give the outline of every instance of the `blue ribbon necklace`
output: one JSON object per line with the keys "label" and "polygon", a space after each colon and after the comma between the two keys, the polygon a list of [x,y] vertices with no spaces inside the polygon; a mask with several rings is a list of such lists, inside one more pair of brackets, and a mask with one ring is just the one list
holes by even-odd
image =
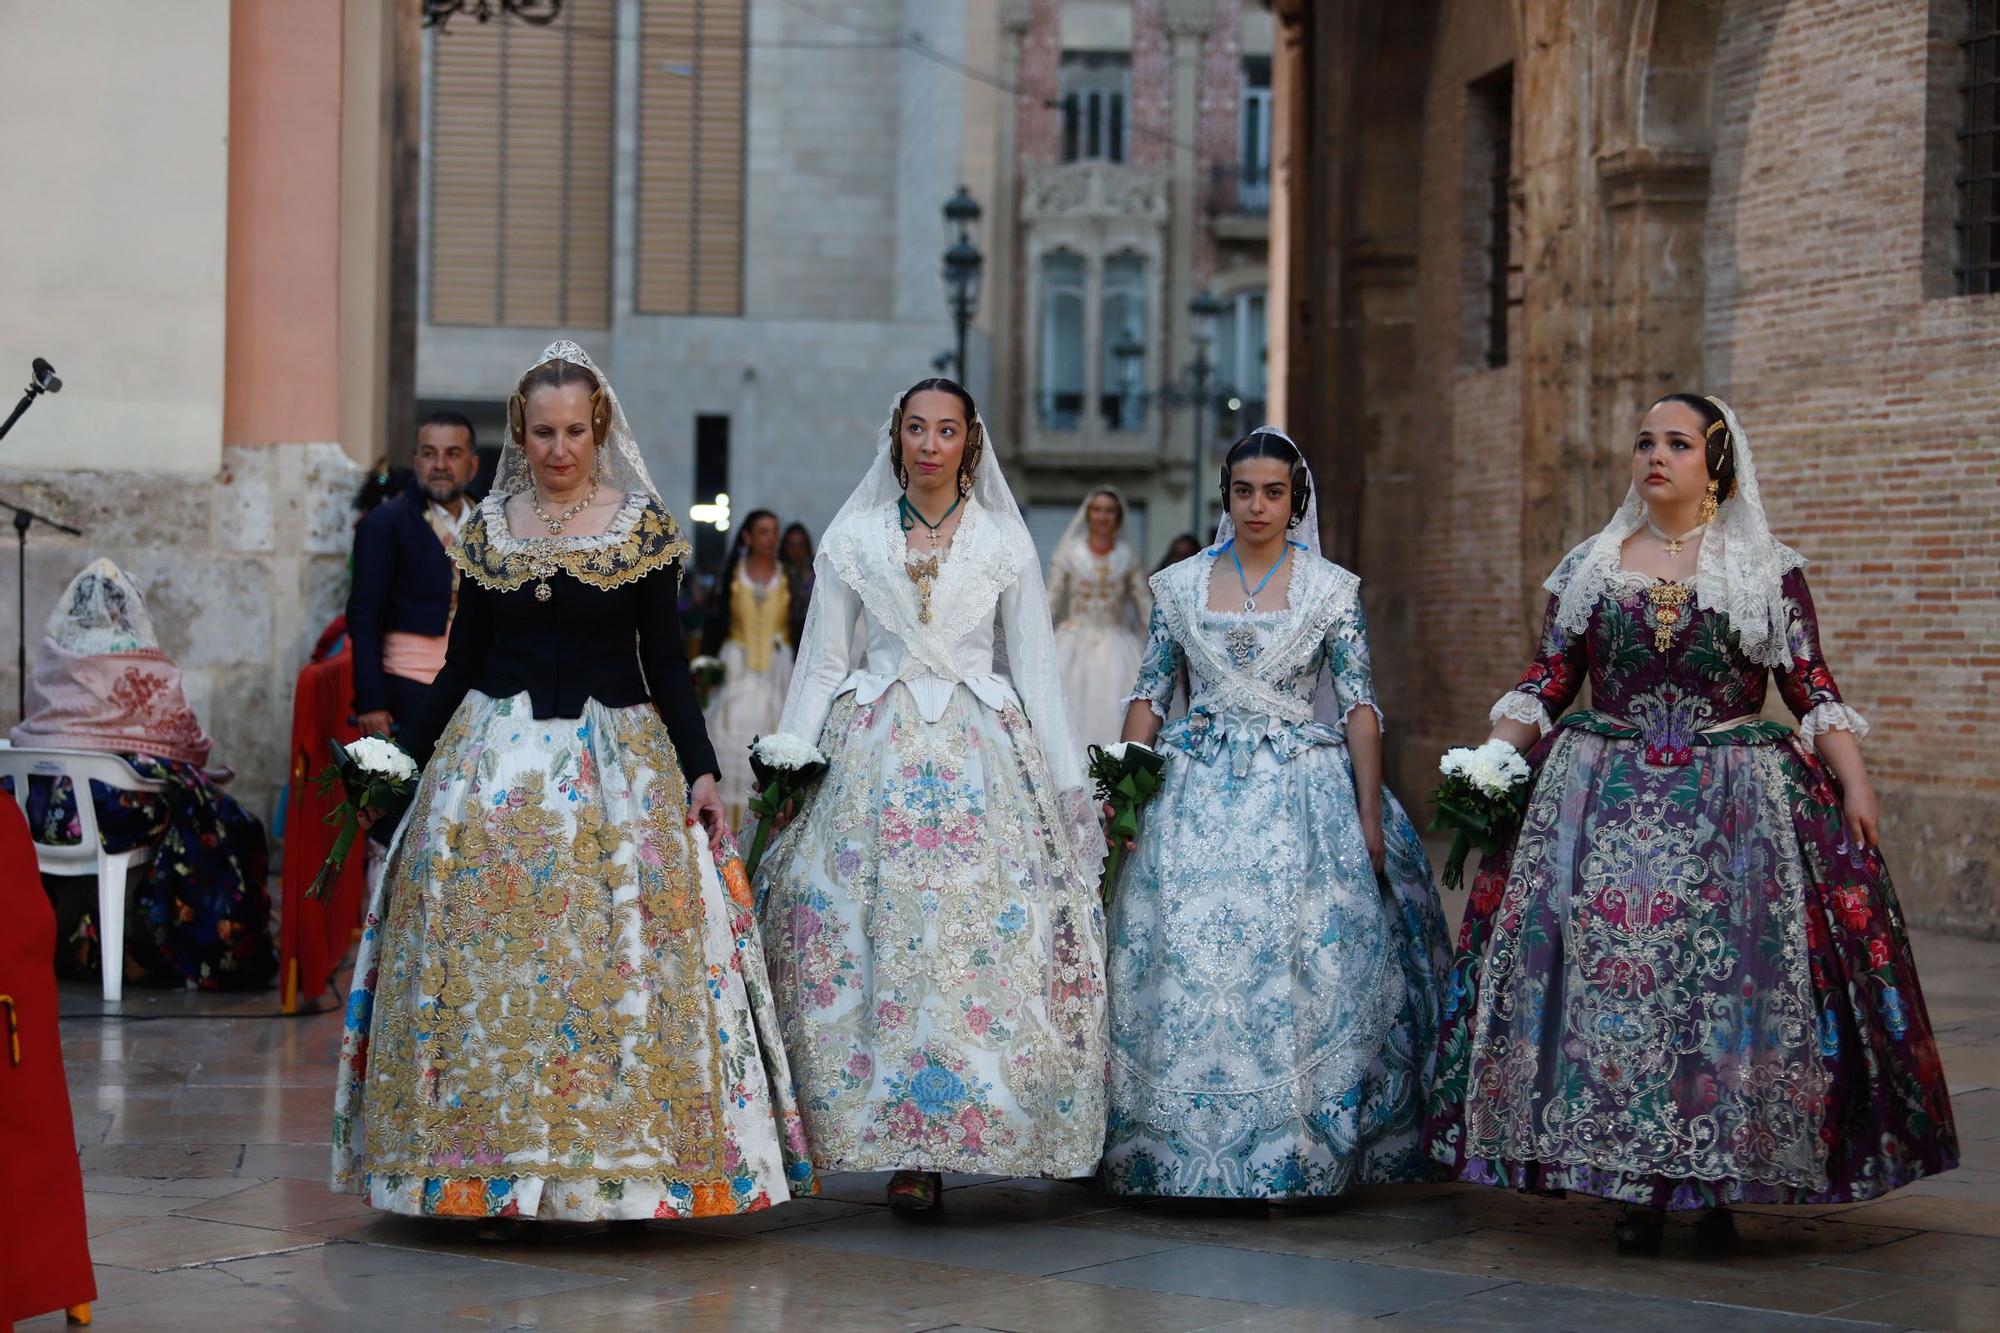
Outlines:
{"label": "blue ribbon necklace", "polygon": [[1254,589],[1249,586],[1244,568],[1235,547],[1235,541],[1233,537],[1228,545],[1240,586],[1246,595],[1242,610],[1246,613],[1256,612],[1256,598],[1275,574],[1288,560],[1293,543],[1286,542],[1279,560],[1272,565]]}

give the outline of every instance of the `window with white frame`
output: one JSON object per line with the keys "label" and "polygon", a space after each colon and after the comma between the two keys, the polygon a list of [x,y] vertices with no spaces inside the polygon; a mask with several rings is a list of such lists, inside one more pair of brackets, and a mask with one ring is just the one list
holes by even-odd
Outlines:
{"label": "window with white frame", "polygon": [[1125,52],[1064,52],[1061,67],[1062,161],[1097,160],[1121,163],[1128,159],[1130,58]]}
{"label": "window with white frame", "polygon": [[1099,412],[1106,428],[1113,431],[1137,431],[1142,425],[1144,354],[1133,355],[1130,349],[1143,348],[1147,327],[1147,262],[1145,257],[1128,250],[1111,256],[1102,264],[1099,339]]}
{"label": "window with white frame", "polygon": [[1040,328],[1039,333],[1038,418],[1044,431],[1074,430],[1079,425],[1085,406],[1085,320],[1087,276],[1084,258],[1073,252],[1059,249],[1041,257],[1039,279]]}

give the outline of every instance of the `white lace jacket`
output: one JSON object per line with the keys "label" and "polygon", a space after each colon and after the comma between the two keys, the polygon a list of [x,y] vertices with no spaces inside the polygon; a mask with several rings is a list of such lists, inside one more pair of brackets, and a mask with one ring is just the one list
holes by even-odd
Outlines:
{"label": "white lace jacket", "polygon": [[816,742],[837,697],[852,692],[860,703],[873,703],[899,679],[907,686],[926,722],[942,716],[955,687],[962,684],[986,706],[998,710],[1017,705],[1028,719],[1071,824],[1079,856],[1096,873],[1090,840],[1101,860],[1102,846],[1087,794],[1082,754],[1076,745],[1056,665],[1053,634],[1035,552],[1023,529],[997,522],[976,501],[968,499],[952,545],[932,586],[930,622],[920,621],[918,589],[906,573],[906,540],[892,503],[828,534],[818,558],[819,574],[780,730]]}

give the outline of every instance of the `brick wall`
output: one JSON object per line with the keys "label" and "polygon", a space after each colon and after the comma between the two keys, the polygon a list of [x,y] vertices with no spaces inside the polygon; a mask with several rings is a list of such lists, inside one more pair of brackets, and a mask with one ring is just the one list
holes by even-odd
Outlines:
{"label": "brick wall", "polygon": [[1800,6],[1764,2],[1730,6],[1717,49],[1705,349],[1709,384],[1731,398],[1753,443],[1774,530],[1808,557],[1829,660],[1848,699],[1876,725],[1863,749],[1886,810],[1890,857],[1913,917],[1991,931],[1998,926],[1992,830],[2000,809],[2000,543],[2000,298],[1948,296],[1950,248],[1927,244],[1926,182],[1956,145],[1925,125],[1930,78],[1956,82],[1958,70],[1936,64],[1926,5],[1867,0]]}
{"label": "brick wall", "polygon": [[1415,299],[1417,382],[1432,389],[1416,395],[1411,436],[1390,439],[1369,458],[1361,562],[1380,694],[1390,724],[1385,738],[1391,778],[1412,801],[1429,790],[1441,749],[1484,738],[1487,710],[1525,665],[1511,627],[1520,598],[1519,521],[1520,379],[1517,367],[1488,368],[1482,342],[1463,336],[1467,310],[1483,319],[1485,173],[1469,137],[1465,86],[1511,59],[1509,26],[1487,22],[1486,6],[1476,2],[1442,6],[1424,102]]}

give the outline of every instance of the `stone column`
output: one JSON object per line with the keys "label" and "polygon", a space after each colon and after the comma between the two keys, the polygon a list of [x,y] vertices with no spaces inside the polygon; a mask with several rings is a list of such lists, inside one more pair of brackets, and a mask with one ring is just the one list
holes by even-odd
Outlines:
{"label": "stone column", "polygon": [[[1019,219],[1023,162],[1027,144],[1043,135],[1040,126],[1023,124],[1032,109],[1025,94],[1005,101],[1000,112],[994,198],[987,203],[991,242],[983,284],[982,304],[992,312],[991,396],[996,403],[991,420],[1004,459],[1023,437],[1028,416],[1026,334],[1023,324],[1026,308]],[[999,12],[1002,86],[1025,88],[1026,45],[1036,19],[1036,0],[1002,0]]]}
{"label": "stone column", "polygon": [[[1212,0],[1165,0],[1165,18],[1170,45],[1171,129],[1167,250],[1159,296],[1167,317],[1168,343],[1161,370],[1168,375],[1177,374],[1194,356],[1192,319],[1187,308],[1198,287],[1195,264],[1200,217],[1200,162],[1194,148],[1199,136],[1199,74],[1203,48],[1213,21]],[[1187,459],[1194,444],[1193,423],[1176,423],[1172,434],[1184,443],[1168,442],[1166,457]]]}
{"label": "stone column", "polygon": [[1557,4],[1521,3],[1516,81],[1516,174],[1522,185],[1522,235],[1520,545],[1523,603],[1518,611],[1525,649],[1537,632],[1546,597],[1541,583],[1570,546],[1603,523],[1590,392],[1597,180],[1591,156],[1592,124],[1588,96],[1593,71],[1589,0]]}

